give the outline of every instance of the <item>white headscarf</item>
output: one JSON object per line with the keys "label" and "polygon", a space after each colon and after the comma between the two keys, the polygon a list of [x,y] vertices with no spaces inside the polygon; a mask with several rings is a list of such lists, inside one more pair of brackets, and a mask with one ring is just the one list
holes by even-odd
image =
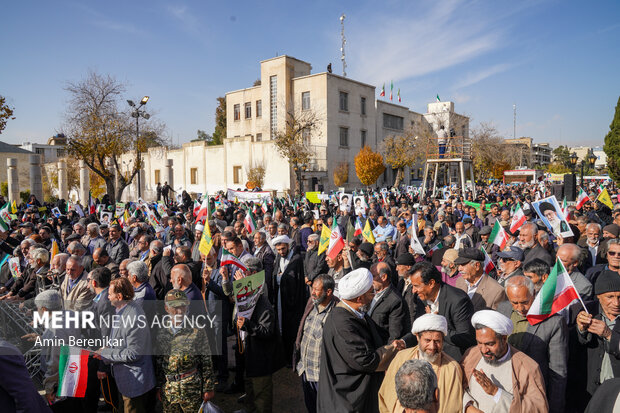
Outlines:
{"label": "white headscarf", "polygon": [[430,314],[425,314],[419,317],[414,321],[411,332],[414,334],[420,333],[426,331],[437,331],[442,332],[445,337],[447,334],[447,321],[445,317],[440,315],[429,313]]}
{"label": "white headscarf", "polygon": [[475,313],[472,318],[471,322],[474,328],[478,325],[483,325],[493,330],[498,334],[507,336],[511,334],[513,330],[513,323],[509,318],[498,312],[493,310],[482,310]]}
{"label": "white headscarf", "polygon": [[341,299],[347,300],[351,300],[361,296],[367,292],[372,286],[373,277],[369,270],[365,268],[359,268],[345,275],[338,283],[338,288]]}

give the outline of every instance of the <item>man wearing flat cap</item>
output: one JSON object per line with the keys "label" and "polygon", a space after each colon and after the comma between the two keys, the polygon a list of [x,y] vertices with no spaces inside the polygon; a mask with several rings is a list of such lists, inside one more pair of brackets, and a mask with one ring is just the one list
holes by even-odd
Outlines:
{"label": "man wearing flat cap", "polygon": [[519,246],[513,245],[503,251],[497,253],[498,260],[499,274],[498,282],[503,288],[508,279],[514,276],[523,275],[522,267],[525,257],[523,250]]}
{"label": "man wearing flat cap", "polygon": [[618,331],[616,320],[620,312],[620,277],[615,271],[605,270],[599,276],[596,281],[594,291],[596,298],[592,306],[588,305],[588,312],[584,310],[580,311],[577,317],[577,330],[579,342],[587,352],[587,395],[584,404],[589,400],[600,384],[611,378],[620,377],[620,356],[618,334],[612,334],[612,330]]}
{"label": "man wearing flat cap", "polygon": [[507,337],[513,332],[513,323],[509,318],[493,310],[483,310],[475,313],[470,321],[476,330],[477,346],[469,349],[464,356],[461,365],[463,369],[467,386],[463,399],[463,411],[467,413],[490,412],[538,412],[543,413],[548,411],[544,380],[537,363],[522,352],[508,344]]}
{"label": "man wearing flat cap", "polygon": [[381,371],[385,371],[399,347],[399,340],[394,341],[391,345],[383,346],[375,324],[366,313],[370,307],[374,294],[372,273],[364,268],[360,268],[345,275],[339,282],[340,301],[325,322],[323,329],[323,339],[321,350],[317,411],[321,413],[376,412],[378,408],[378,393],[382,379]]}
{"label": "man wearing flat cap", "polygon": [[306,300],[306,288],[302,257],[290,247],[292,240],[286,235],[281,235],[273,238],[272,242],[277,252],[273,267],[272,286],[274,300],[273,304],[276,312],[279,330],[281,334],[284,347],[284,356],[287,361],[291,360],[298,328],[304,311]]}
{"label": "man wearing flat cap", "polygon": [[484,309],[497,309],[498,304],[507,299],[504,290],[500,284],[489,276],[485,274],[484,266],[485,256],[481,250],[474,248],[467,248],[459,251],[455,263],[461,276],[456,282],[456,287],[466,292],[472,301],[475,312]]}
{"label": "man wearing flat cap", "polygon": [[395,377],[398,370],[407,360],[416,359],[424,360],[430,363],[438,378],[439,400],[439,413],[456,413],[462,411],[462,397],[463,393],[462,382],[463,374],[459,364],[443,351],[444,338],[447,333],[447,322],[444,316],[433,314],[424,314],[414,322],[411,332],[417,336],[418,346],[399,351],[387,369],[379,393],[379,412],[384,413],[400,412],[404,410],[397,400],[395,384]]}

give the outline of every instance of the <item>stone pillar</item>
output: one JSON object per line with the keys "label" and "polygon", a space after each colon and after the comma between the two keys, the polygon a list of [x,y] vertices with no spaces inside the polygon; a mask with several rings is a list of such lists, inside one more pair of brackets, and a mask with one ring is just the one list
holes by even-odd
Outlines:
{"label": "stone pillar", "polygon": [[8,193],[8,197],[11,202],[15,200],[17,204],[21,203],[19,195],[19,187],[18,172],[17,168],[18,164],[18,160],[15,158],[7,158],[7,171]]}
{"label": "stone pillar", "polygon": [[80,189],[79,193],[80,203],[84,206],[88,207],[88,199],[89,195],[90,183],[89,169],[84,161],[80,159],[79,163],[80,173]]}
{"label": "stone pillar", "polygon": [[68,187],[67,166],[66,161],[60,160],[58,163],[58,184],[59,198],[67,200],[68,198]]}
{"label": "stone pillar", "polygon": [[43,203],[42,178],[42,174],[40,161],[40,157],[38,154],[30,155],[30,191],[31,195],[35,195],[38,201]]}
{"label": "stone pillar", "polygon": [[174,189],[174,183],[173,164],[173,160],[171,159],[167,159],[165,164],[166,168],[166,177],[165,181],[167,181],[169,186]]}

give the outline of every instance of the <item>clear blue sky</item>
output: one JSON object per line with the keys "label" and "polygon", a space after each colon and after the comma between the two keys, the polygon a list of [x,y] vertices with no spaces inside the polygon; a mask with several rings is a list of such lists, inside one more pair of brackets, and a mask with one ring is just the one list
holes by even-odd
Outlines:
{"label": "clear blue sky", "polygon": [[111,75],[128,84],[127,100],[149,95],[148,111],[164,122],[173,141],[185,142],[195,137],[197,128],[213,133],[216,96],[248,86],[259,77],[259,61],[284,53],[312,63],[314,72],[324,71],[330,61],[336,73],[340,73],[340,14],[345,13],[349,77],[377,86],[377,96],[383,83],[394,81],[394,95],[400,89],[403,104],[422,114],[438,93],[442,100],[454,100],[457,112],[470,115],[473,127],[480,122],[492,122],[505,137],[513,136],[513,104],[517,104],[517,134],[554,145],[600,145],[607,133],[620,92],[620,2],[613,0],[588,2],[568,1],[360,1],[356,0],[272,1],[71,1],[17,1],[5,3],[0,18],[0,32],[4,42],[0,56],[0,91],[15,108],[17,119],[10,121],[0,140],[15,144],[25,141],[43,142],[61,128],[67,95],[63,88],[68,81],[79,81],[91,69]]}

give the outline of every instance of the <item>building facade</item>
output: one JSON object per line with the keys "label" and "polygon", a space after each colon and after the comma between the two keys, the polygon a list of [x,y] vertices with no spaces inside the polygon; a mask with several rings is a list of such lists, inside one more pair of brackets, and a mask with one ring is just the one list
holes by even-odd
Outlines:
{"label": "building facade", "polygon": [[19,146],[20,148],[40,155],[42,162],[47,163],[56,162],[66,156],[66,137],[62,134],[58,134],[48,139],[47,144],[42,144],[31,142],[26,142]]}
{"label": "building facade", "polygon": [[[154,197],[156,185],[167,181],[176,191],[185,190],[191,193],[213,193],[219,190],[245,188],[249,169],[263,165],[265,172],[263,189],[281,192],[296,189],[296,176],[291,164],[277,152],[273,139],[278,131],[284,131],[292,117],[299,119],[314,115],[319,125],[303,138],[313,154],[302,172],[303,187],[305,191],[321,190],[328,191],[336,188],[333,172],[340,165],[347,165],[349,181],[343,185],[348,189],[362,187],[355,173],[354,158],[364,145],[369,145],[374,151],[380,151],[383,139],[388,136],[406,134],[414,140],[418,134],[426,133],[435,134],[441,126],[459,136],[469,136],[469,118],[454,112],[453,102],[430,103],[425,114],[415,112],[404,106],[387,101],[375,99],[376,87],[328,72],[311,73],[311,64],[289,56],[280,56],[260,62],[260,81],[254,86],[226,93],[227,135],[222,145],[210,146],[202,141],[187,142],[179,149],[151,148],[143,156],[142,192],[146,199]],[[406,169],[404,183],[408,183],[422,178],[421,164]],[[395,172],[388,169],[376,185],[388,185],[394,182]],[[124,198],[129,199],[137,196],[137,183],[135,179],[133,185],[126,189]],[[127,170],[131,169],[131,154],[127,154],[123,160]]]}
{"label": "building facade", "polygon": [[512,145],[518,152],[521,166],[532,168],[543,168],[552,162],[552,149],[548,143],[534,143],[532,138],[528,137],[520,137],[522,138],[510,139],[505,139],[504,142],[508,145]]}

